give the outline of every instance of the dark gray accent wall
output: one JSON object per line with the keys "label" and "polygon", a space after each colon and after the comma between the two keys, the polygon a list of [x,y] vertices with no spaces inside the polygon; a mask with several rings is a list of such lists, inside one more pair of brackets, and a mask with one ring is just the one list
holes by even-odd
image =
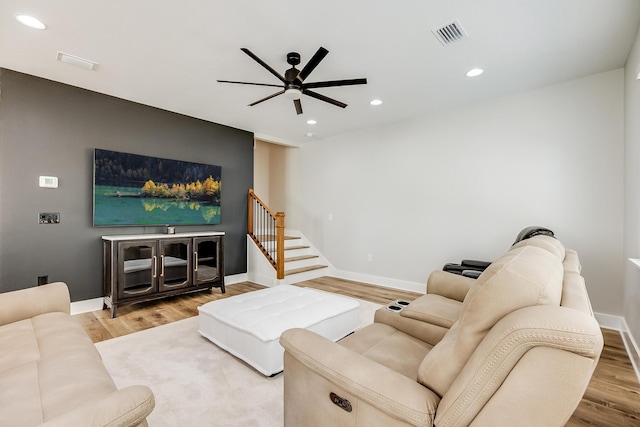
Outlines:
{"label": "dark gray accent wall", "polygon": [[[212,226],[180,226],[176,231],[225,231],[225,275],[246,273],[246,244],[247,192],[253,183],[253,133],[247,132],[8,70],[2,69],[0,73],[0,292],[36,286],[38,276],[48,275],[50,281],[63,281],[68,283],[73,301],[102,297],[102,257],[101,236],[117,234],[147,234],[164,232],[164,227],[92,227],[92,207],[93,148],[98,148],[193,162],[220,165],[222,170],[221,224]],[[61,224],[38,225],[38,212],[60,212]],[[59,177],[58,189],[39,188],[38,179],[41,175]]]}

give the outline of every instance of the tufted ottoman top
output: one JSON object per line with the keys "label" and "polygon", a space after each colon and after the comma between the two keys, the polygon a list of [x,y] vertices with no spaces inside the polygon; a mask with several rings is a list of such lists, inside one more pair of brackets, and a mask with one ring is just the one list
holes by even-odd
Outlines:
{"label": "tufted ottoman top", "polygon": [[313,289],[299,287],[291,285],[280,285],[273,287],[207,303],[199,308],[200,312],[208,315],[237,329],[249,333],[264,342],[277,340],[284,330],[292,328],[308,328],[320,322],[358,308],[360,303],[353,299]]}

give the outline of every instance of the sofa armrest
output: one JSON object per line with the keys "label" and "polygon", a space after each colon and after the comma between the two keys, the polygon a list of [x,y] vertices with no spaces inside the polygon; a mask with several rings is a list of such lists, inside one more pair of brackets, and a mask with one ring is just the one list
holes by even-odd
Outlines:
{"label": "sofa armrest", "polygon": [[18,321],[28,319],[41,314],[52,312],[59,312],[70,313],[70,297],[67,285],[61,281],[49,284],[0,294],[0,326]]}
{"label": "sofa armrest", "polygon": [[435,270],[430,274],[427,282],[426,293],[429,294],[437,294],[442,296],[448,298],[462,302],[471,287],[476,281],[475,279],[439,270]]}
{"label": "sofa armrest", "polygon": [[470,424],[475,421],[481,425],[518,425],[525,419],[529,425],[564,425],[577,406],[588,384],[603,347],[603,337],[598,324],[594,318],[575,309],[546,305],[528,307],[514,311],[499,321],[484,338],[444,396],[438,408],[436,423],[439,427]]}
{"label": "sofa armrest", "polygon": [[[305,329],[290,329],[281,334],[280,343],[287,354],[299,361],[304,367],[327,381],[391,417],[415,425],[432,425],[439,399],[437,395],[427,388],[408,378],[343,346]],[[285,387],[292,373],[285,368]],[[309,401],[329,398],[324,396],[309,396]],[[358,408],[357,402],[352,402],[354,408]],[[285,407],[289,407],[286,400]],[[294,405],[299,409],[301,405]]]}
{"label": "sofa armrest", "polygon": [[135,385],[118,390],[101,399],[94,400],[43,424],[42,427],[65,427],[72,426],[101,427],[105,426],[114,427],[132,427],[144,424],[146,418],[152,411],[155,406],[155,401],[153,393],[148,387],[141,385]]}

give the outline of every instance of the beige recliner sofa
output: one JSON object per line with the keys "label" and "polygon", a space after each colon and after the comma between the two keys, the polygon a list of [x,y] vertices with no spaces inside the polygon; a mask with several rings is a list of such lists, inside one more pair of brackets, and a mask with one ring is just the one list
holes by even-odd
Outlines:
{"label": "beige recliner sofa", "polygon": [[591,308],[577,254],[550,236],[537,236],[518,243],[488,267],[477,280],[441,271],[432,272],[427,283],[427,294],[414,301],[398,314],[382,308],[376,312],[374,323],[335,343],[304,329],[290,329],[282,334],[280,341],[284,348],[284,410],[286,426],[537,426],[562,426],[571,416],[587,387],[602,350],[603,338]]}
{"label": "beige recliner sofa", "polygon": [[148,387],[139,385],[118,390],[103,364],[99,353],[83,329],[70,315],[70,298],[66,284],[59,282],[38,287],[0,294],[0,425],[5,427],[56,426],[64,427],[131,426],[147,426],[146,418],[155,406],[154,395]]}

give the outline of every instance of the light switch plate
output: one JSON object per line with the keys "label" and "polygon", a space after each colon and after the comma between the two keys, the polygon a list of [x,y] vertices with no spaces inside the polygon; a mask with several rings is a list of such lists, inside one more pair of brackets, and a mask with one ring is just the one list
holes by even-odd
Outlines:
{"label": "light switch plate", "polygon": [[39,186],[43,188],[57,188],[58,186],[58,179],[57,177],[47,176],[40,176],[39,179]]}

